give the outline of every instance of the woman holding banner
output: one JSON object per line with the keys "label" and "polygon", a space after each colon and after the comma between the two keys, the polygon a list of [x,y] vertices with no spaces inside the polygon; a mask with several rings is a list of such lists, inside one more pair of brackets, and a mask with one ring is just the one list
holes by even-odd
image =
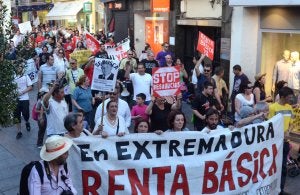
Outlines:
{"label": "woman holding banner", "polygon": [[151,132],[155,132],[157,130],[165,131],[169,128],[166,122],[168,116],[172,109],[173,110],[179,110],[181,107],[181,93],[177,98],[175,101],[173,97],[159,97],[155,98],[153,95],[151,101],[148,106],[146,110],[146,114],[150,115],[151,123]]}
{"label": "woman holding banner", "polygon": [[169,128],[166,132],[174,132],[185,131],[189,131],[189,129],[185,127],[186,125],[186,118],[183,112],[182,112],[178,110],[174,110],[170,112],[168,116],[167,121]]}
{"label": "woman holding banner", "polygon": [[112,100],[108,102],[106,106],[107,112],[104,116],[100,117],[96,123],[93,133],[95,135],[101,135],[103,138],[107,138],[109,136],[113,136],[115,135],[120,136],[124,136],[125,134],[129,134],[129,132],[124,119],[123,117],[117,115],[118,111],[118,102]]}

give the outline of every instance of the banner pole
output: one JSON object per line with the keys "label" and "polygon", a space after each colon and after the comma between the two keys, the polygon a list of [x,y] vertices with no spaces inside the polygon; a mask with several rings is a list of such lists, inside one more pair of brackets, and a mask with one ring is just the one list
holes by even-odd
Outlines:
{"label": "banner pole", "polygon": [[104,95],[104,93],[102,90],[101,94],[102,92],[102,97],[104,97],[102,103],[102,109],[101,114],[102,112],[101,117],[100,127],[101,125],[103,128],[103,123],[104,111],[104,105],[105,107],[104,103],[106,99]]}

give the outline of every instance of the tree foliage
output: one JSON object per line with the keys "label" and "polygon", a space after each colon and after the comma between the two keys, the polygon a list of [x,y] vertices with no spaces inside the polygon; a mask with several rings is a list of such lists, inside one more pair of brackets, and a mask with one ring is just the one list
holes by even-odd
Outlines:
{"label": "tree foliage", "polygon": [[6,127],[12,124],[14,120],[13,117],[13,111],[15,110],[17,97],[16,84],[14,83],[15,67],[16,62],[11,60],[7,60],[4,56],[8,49],[8,45],[12,27],[12,22],[6,20],[8,12],[7,6],[0,0],[0,57],[0,126]]}

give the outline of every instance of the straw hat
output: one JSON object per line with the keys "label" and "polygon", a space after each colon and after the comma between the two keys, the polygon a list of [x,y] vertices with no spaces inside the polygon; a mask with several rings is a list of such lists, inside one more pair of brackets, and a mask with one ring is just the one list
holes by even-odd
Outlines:
{"label": "straw hat", "polygon": [[266,73],[257,73],[259,74],[255,75],[255,77],[254,77],[256,81],[260,80],[262,77],[266,75]]}
{"label": "straw hat", "polygon": [[57,135],[55,135],[48,138],[47,139],[40,152],[40,158],[46,161],[51,161],[55,159],[63,154],[69,150],[73,143],[73,142],[71,139]]}

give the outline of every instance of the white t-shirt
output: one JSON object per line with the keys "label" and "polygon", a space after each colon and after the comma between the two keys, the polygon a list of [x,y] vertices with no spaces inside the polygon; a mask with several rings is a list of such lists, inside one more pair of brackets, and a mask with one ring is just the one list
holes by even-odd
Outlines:
{"label": "white t-shirt", "polygon": [[[240,93],[235,97],[240,103],[240,108],[242,108],[244,106],[248,106],[253,107],[254,105],[254,96],[253,94],[249,95],[252,97],[250,98],[252,99],[248,100]],[[235,119],[236,121],[240,121],[241,119],[240,115],[236,112],[235,113]]]}
{"label": "white t-shirt", "polygon": [[61,72],[65,72],[67,70],[68,66],[68,62],[65,58],[61,58],[57,57],[58,58],[54,58],[54,65],[59,73]]}
{"label": "white t-shirt", "polygon": [[[129,106],[127,102],[119,98],[118,101],[118,116],[121,116],[125,121],[126,127],[129,127],[131,124],[131,114]],[[102,109],[103,103],[101,103],[97,108],[94,120],[95,122],[96,123],[102,115]],[[110,100],[111,99],[106,99],[104,102],[104,115],[105,115],[107,111],[106,108],[107,105]]]}
{"label": "white t-shirt", "polygon": [[[118,122],[115,123],[115,125],[112,125],[109,121],[106,114],[105,116],[104,114],[103,123],[103,131],[107,132],[109,136],[112,136],[117,135],[118,123]],[[126,127],[124,118],[120,116],[119,115],[117,121],[120,121],[119,122],[119,128],[118,132],[126,132],[124,133],[129,134],[128,128]],[[101,118],[99,118],[95,126],[94,130],[95,132],[101,122]]]}
{"label": "white t-shirt", "polygon": [[53,98],[50,98],[49,100],[49,104],[46,113],[47,121],[47,125],[46,129],[47,135],[56,134],[62,134],[66,133],[66,131],[64,125],[64,119],[65,117],[68,113],[68,106],[64,99],[60,102],[55,101]]}
{"label": "white t-shirt", "polygon": [[131,73],[130,76],[130,80],[132,80],[133,87],[134,89],[134,93],[133,100],[136,100],[136,95],[140,93],[144,93],[146,96],[146,100],[144,101],[150,101],[151,99],[150,90],[150,86],[152,86],[152,76],[150,74],[146,73],[143,75],[138,74],[140,73]]}
{"label": "white t-shirt", "polygon": [[46,65],[48,64],[44,64],[40,67],[40,71],[42,76],[42,87],[44,87],[48,88],[47,83],[49,83],[56,80],[57,72],[57,71],[56,67],[52,65],[50,66]]}
{"label": "white t-shirt", "polygon": [[[192,78],[192,83],[196,85],[198,81],[198,80],[195,69],[193,69]],[[200,64],[199,69],[200,73],[203,74],[204,73],[204,69],[202,64]]]}
{"label": "white t-shirt", "polygon": [[[15,79],[14,80],[17,85],[17,89],[18,93],[20,93],[25,90],[30,86],[33,85],[31,80],[28,75],[23,75],[21,76],[15,76]],[[24,94],[19,96],[18,99],[21,100],[29,100],[29,97],[28,92]]]}

